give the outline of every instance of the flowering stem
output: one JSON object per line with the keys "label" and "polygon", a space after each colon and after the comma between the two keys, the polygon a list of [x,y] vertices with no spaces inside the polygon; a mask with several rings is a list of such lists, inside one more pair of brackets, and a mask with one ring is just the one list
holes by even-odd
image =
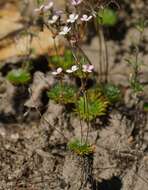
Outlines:
{"label": "flowering stem", "polygon": [[[83,128],[82,121],[80,115],[80,110],[78,106],[78,108],[79,118],[81,130],[81,144],[83,141]],[[76,64],[80,65],[79,64],[79,61],[76,55],[75,51],[71,45],[70,45],[73,56],[76,62]],[[83,91],[84,87],[84,84],[82,78],[81,80],[81,86],[79,90],[78,95],[79,96],[80,92]],[[79,97],[77,97],[77,101],[78,100]],[[79,102],[77,102],[77,103],[78,103]]]}
{"label": "flowering stem", "polygon": [[105,73],[105,81],[107,84],[108,80],[109,66],[108,52],[107,42],[103,37],[104,41],[105,51],[105,55],[106,61],[105,59],[106,64]]}
{"label": "flowering stem", "polygon": [[102,30],[101,25],[99,28],[96,20],[94,17],[94,23],[96,31],[98,36],[99,44],[99,59],[100,57],[99,61],[100,71],[99,70],[100,76],[99,78],[101,82],[102,78],[102,57],[103,53],[102,48]]}
{"label": "flowering stem", "polygon": [[88,115],[88,117],[86,121],[87,123],[87,128],[86,141],[85,139],[86,144],[87,144],[89,132],[90,130],[90,123],[89,116],[89,112],[88,99],[86,91],[85,91],[84,95],[84,99],[86,103],[86,111]]}
{"label": "flowering stem", "polygon": [[53,38],[55,51],[56,51],[56,56],[59,56],[58,51],[57,45],[56,44],[56,40],[54,36]]}
{"label": "flowering stem", "polygon": [[79,50],[88,62],[91,66],[91,61],[90,60],[83,50],[78,44],[77,46],[78,50]]}

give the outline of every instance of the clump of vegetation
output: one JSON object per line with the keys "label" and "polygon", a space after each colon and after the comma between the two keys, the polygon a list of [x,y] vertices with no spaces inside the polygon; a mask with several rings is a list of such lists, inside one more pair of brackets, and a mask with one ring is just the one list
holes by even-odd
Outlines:
{"label": "clump of vegetation", "polygon": [[147,26],[148,26],[148,21],[144,19],[140,19],[135,25],[136,29],[142,34]]}
{"label": "clump of vegetation", "polygon": [[22,84],[20,85],[27,84],[31,79],[31,75],[27,70],[23,69],[14,69],[10,71],[7,75],[7,79],[12,83],[16,85]]}
{"label": "clump of vegetation", "polygon": [[137,46],[135,50],[136,52],[136,58],[134,59],[127,59],[128,64],[131,66],[132,70],[132,72],[130,74],[129,82],[132,90],[133,90],[134,93],[138,93],[143,91],[143,87],[141,83],[140,82],[140,73],[141,67],[143,64],[143,62],[140,62],[138,59],[138,51]]}
{"label": "clump of vegetation", "polygon": [[48,97],[53,100],[57,103],[66,104],[70,103],[74,103],[76,100],[76,94],[77,92],[76,87],[65,83],[58,83],[54,85],[48,92]]}
{"label": "clump of vegetation", "polygon": [[74,59],[71,51],[69,50],[67,50],[65,51],[63,56],[55,55],[50,58],[51,61],[50,62],[51,66],[58,67],[60,67],[64,70],[68,69],[73,65],[74,61]]}
{"label": "clump of vegetation", "polygon": [[106,26],[113,26],[117,23],[118,19],[117,13],[112,9],[110,8],[104,8],[106,9],[102,9],[102,10],[98,12],[98,20],[99,24]]}
{"label": "clump of vegetation", "polygon": [[80,118],[85,120],[90,121],[94,119],[99,116],[105,115],[106,113],[106,112],[108,105],[108,101],[102,96],[100,94],[96,95],[94,93],[88,92],[89,93],[85,95],[87,96],[80,97],[77,103],[76,102],[76,107],[75,112],[79,114]]}
{"label": "clump of vegetation", "polygon": [[107,96],[107,98],[110,103],[114,103],[118,102],[121,98],[121,92],[119,88],[115,85],[113,84],[108,84],[110,83],[103,85],[102,88],[103,93],[106,98]]}
{"label": "clump of vegetation", "polygon": [[[91,1],[75,0],[67,1],[66,8],[61,11],[55,9],[54,2],[50,1],[49,3],[43,0],[37,0],[39,7],[35,11],[38,15],[39,19],[41,19],[41,31],[45,26],[52,32],[54,43],[56,38],[60,36],[64,38],[69,49],[65,51],[63,55],[59,55],[55,42],[55,49],[56,55],[50,57],[50,65],[53,70],[51,73],[59,81],[48,91],[48,97],[57,103],[62,104],[66,104],[73,103],[75,113],[79,116],[81,131],[81,141],[77,140],[69,143],[69,148],[73,151],[80,155],[88,154],[92,152],[92,147],[87,142],[91,125],[90,122],[98,117],[106,114],[108,106],[121,100],[121,92],[119,88],[112,84],[108,84],[109,64],[109,58],[107,41],[105,39],[103,27],[113,27],[118,21],[118,16],[115,10],[109,7],[109,4],[114,2],[109,1],[101,3],[100,1]],[[85,35],[89,31],[87,27],[88,23],[94,23],[95,29],[98,36],[99,47],[98,51],[99,51],[100,58],[98,59],[99,63],[98,71],[99,75],[99,82],[98,87],[91,88],[89,85],[89,80],[94,74],[95,69],[89,57],[82,47],[82,44],[85,40]],[[131,62],[133,70],[130,80],[130,87],[136,91],[141,91],[140,81],[139,76],[140,72],[138,60],[138,51],[136,51],[136,60]],[[78,89],[74,86],[64,83],[63,84],[65,75],[69,79],[73,79],[77,81],[76,85],[80,85]],[[84,136],[82,128],[81,119],[85,121],[87,125],[86,138]],[[141,34],[144,29],[145,23],[141,22],[140,26],[136,25]],[[83,139],[86,139],[86,143],[83,143]]]}
{"label": "clump of vegetation", "polygon": [[75,153],[80,156],[84,156],[89,155],[94,153],[94,147],[85,142],[82,142],[76,139],[77,140],[74,140],[68,143],[68,148]]}

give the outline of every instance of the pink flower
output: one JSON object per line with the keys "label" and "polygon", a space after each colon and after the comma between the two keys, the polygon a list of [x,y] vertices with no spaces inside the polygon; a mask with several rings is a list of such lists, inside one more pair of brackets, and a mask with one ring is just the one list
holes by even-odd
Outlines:
{"label": "pink flower", "polygon": [[83,16],[82,14],[81,21],[85,21],[86,22],[90,20],[91,18],[92,20],[92,15],[89,16],[85,14]]}
{"label": "pink flower", "polygon": [[60,67],[58,68],[57,69],[57,70],[51,73],[54,75],[58,75],[59,74],[64,70]]}
{"label": "pink flower", "polygon": [[80,4],[83,0],[71,0],[72,5],[74,5],[75,6]]}
{"label": "pink flower", "polygon": [[84,64],[86,65],[82,65],[82,71],[85,72],[91,73],[94,69],[94,66],[89,64]]}

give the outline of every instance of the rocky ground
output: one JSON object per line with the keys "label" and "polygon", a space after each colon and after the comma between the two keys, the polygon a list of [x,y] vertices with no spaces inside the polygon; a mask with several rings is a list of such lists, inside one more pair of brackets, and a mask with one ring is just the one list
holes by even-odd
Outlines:
{"label": "rocky ground", "polygon": [[[7,81],[5,77],[8,71],[12,68],[17,68],[23,58],[22,52],[16,51],[16,46],[14,43],[15,36],[24,26],[24,20],[19,11],[20,4],[16,4],[17,1],[8,1],[8,3],[0,3],[1,8],[0,15],[0,23],[5,25],[0,31],[0,59],[1,63],[0,70],[0,190],[99,190],[148,190],[148,184],[148,118],[147,114],[132,107],[132,101],[130,101],[130,90],[128,86],[128,79],[131,68],[127,66],[125,59],[131,55],[131,45],[139,36],[133,25],[138,17],[147,17],[147,1],[134,0],[131,4],[126,0],[120,2],[121,8],[119,11],[120,18],[119,25],[114,28],[110,29],[106,35],[109,54],[109,81],[122,85],[125,89],[125,100],[126,104],[118,109],[109,110],[108,116],[99,120],[92,124],[89,138],[89,142],[95,145],[96,149],[93,156],[83,158],[74,154],[67,149],[67,143],[69,139],[80,136],[80,128],[78,118],[65,112],[65,108],[47,100],[45,92],[54,82],[48,69],[48,64],[45,58],[45,54],[52,54],[53,50],[53,42],[49,32],[39,33],[41,46],[38,47],[38,42],[32,42],[32,46],[37,49],[36,55],[32,58],[35,65],[33,73],[33,81],[27,86],[14,86]],[[142,73],[141,78],[145,91],[145,98],[147,98],[148,70],[147,64],[148,56],[148,29],[146,27],[143,41],[141,45],[141,51],[140,56],[143,60],[145,64],[142,68]],[[94,35],[88,43],[84,43],[83,48],[97,69],[98,67],[98,52],[95,50],[99,48],[97,37]],[[35,104],[42,108],[42,119],[37,111],[34,107],[34,99]],[[28,87],[33,89],[33,101],[29,96]],[[83,132],[86,133],[86,123],[83,123]],[[57,129],[63,132],[65,137],[58,133]],[[22,43],[23,39],[19,39],[20,47]],[[49,42],[46,39],[47,34]],[[45,65],[41,66],[40,62]]]}

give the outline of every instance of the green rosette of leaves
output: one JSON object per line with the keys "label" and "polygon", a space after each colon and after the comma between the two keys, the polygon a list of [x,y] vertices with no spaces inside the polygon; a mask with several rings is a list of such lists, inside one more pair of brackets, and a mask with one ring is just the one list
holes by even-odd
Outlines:
{"label": "green rosette of leaves", "polygon": [[101,116],[106,114],[106,111],[109,103],[100,93],[97,89],[90,89],[92,90],[88,90],[88,93],[87,91],[86,95],[80,97],[76,104],[76,108],[75,111],[80,117],[82,119],[89,121],[94,120],[96,117]]}
{"label": "green rosette of leaves", "polygon": [[87,143],[82,142],[79,140],[75,139],[75,140],[69,142],[68,144],[68,148],[75,153],[80,156],[84,156],[92,154],[94,151],[94,150],[93,146],[92,146]]}
{"label": "green rosette of leaves", "polygon": [[27,84],[31,79],[31,75],[27,70],[23,69],[15,69],[11,70],[7,75],[7,78],[11,83],[15,85],[20,85],[18,84],[22,85]]}
{"label": "green rosette of leaves", "polygon": [[77,91],[76,87],[65,83],[58,83],[54,85],[48,92],[48,94],[47,92],[49,98],[53,100],[57,103],[64,104],[74,103],[76,101],[76,97]]}

